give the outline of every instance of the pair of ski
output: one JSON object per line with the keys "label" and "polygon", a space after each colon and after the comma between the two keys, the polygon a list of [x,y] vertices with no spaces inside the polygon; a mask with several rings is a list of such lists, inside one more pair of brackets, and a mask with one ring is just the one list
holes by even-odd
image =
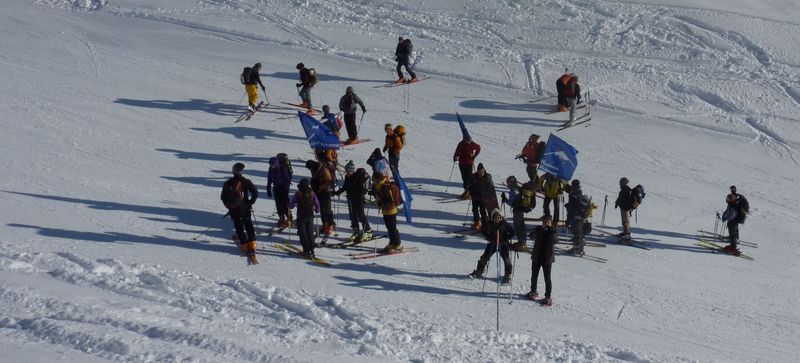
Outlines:
{"label": "pair of ski", "polygon": [[653,249],[650,246],[643,242],[628,238],[624,239],[620,236],[609,231],[605,230],[595,227],[593,227],[593,230],[598,232],[601,234],[612,237],[617,237],[618,239],[617,243],[620,244],[629,246],[645,250],[649,250]]}
{"label": "pair of ski", "polygon": [[[544,114],[549,115],[563,112],[567,112],[570,110],[561,111],[557,106],[556,110],[547,112]],[[577,110],[585,108],[587,104],[586,102],[581,102],[583,103],[578,104],[575,109]]]}
{"label": "pair of ski", "polygon": [[338,243],[331,244],[327,244],[326,248],[342,249],[359,246],[364,243],[377,240],[386,237],[385,235],[376,235],[371,238],[366,240],[355,239],[355,240]]}
{"label": "pair of ski", "polygon": [[[728,236],[722,236],[716,233],[711,232],[702,230],[697,231],[702,235],[699,237],[709,237],[724,242],[728,242]],[[752,248],[758,248],[758,245],[756,243],[748,241],[739,240],[738,243],[740,245]]]}
{"label": "pair of ski", "polygon": [[702,237],[698,239],[699,242],[695,244],[700,247],[706,248],[718,253],[729,255],[742,258],[747,260],[754,261],[754,258],[748,255],[741,253],[738,255],[731,254],[726,252],[723,246],[717,244],[713,242],[707,240]]}
{"label": "pair of ski", "polygon": [[606,263],[608,260],[605,258],[600,257],[591,255],[588,255],[584,253],[578,254],[574,253],[569,249],[555,247],[555,251],[560,252],[564,255],[582,258],[587,260],[596,262],[601,263]]}
{"label": "pair of ski", "polygon": [[[569,121],[564,124],[555,131],[561,131],[570,128],[575,127],[580,125],[591,121],[592,119],[589,114],[590,113],[588,113],[579,117],[573,121]],[[585,126],[589,126],[588,124]]]}
{"label": "pair of ski", "polygon": [[238,117],[235,122],[236,123],[243,121],[247,121],[249,120],[258,112],[263,108],[268,106],[271,103],[262,101],[252,110],[249,110],[245,113]]}
{"label": "pair of ski", "polygon": [[383,84],[375,86],[372,87],[375,88],[388,88],[400,86],[405,85],[410,85],[417,82],[431,78],[431,76],[421,76],[423,77],[418,77],[416,81],[412,82],[404,81],[406,82],[392,82],[387,84]]}
{"label": "pair of ski", "polygon": [[348,254],[352,259],[356,259],[358,260],[375,258],[385,256],[394,256],[412,252],[417,252],[419,251],[417,247],[402,247],[399,251],[392,253],[387,252],[384,248],[366,252],[356,252]]}
{"label": "pair of ski", "polygon": [[323,259],[317,257],[309,258],[303,255],[303,251],[287,241],[284,241],[273,244],[276,248],[291,255],[293,255],[310,261],[323,266],[330,266],[329,262]]}
{"label": "pair of ski", "polygon": [[[584,241],[584,246],[589,247],[594,247],[603,248],[608,246],[604,243],[596,242],[590,242]],[[558,241],[557,244],[562,245],[574,245],[574,242],[571,241],[566,239],[559,239],[559,243]]]}

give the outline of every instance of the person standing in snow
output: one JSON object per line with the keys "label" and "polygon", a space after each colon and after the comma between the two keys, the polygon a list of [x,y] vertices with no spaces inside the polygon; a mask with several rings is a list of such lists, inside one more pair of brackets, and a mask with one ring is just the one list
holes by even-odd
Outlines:
{"label": "person standing in snow", "polygon": [[471,228],[475,230],[480,230],[483,223],[487,222],[487,207],[488,201],[492,198],[496,198],[492,176],[487,173],[482,163],[479,163],[477,170],[469,179],[468,188],[471,198],[473,218],[473,223]]}
{"label": "person standing in snow", "polygon": [[253,67],[249,68],[249,72],[245,72],[248,74],[242,74],[242,80],[245,85],[245,90],[248,96],[248,108],[251,112],[255,111],[256,103],[259,99],[258,88],[259,84],[266,98],[265,87],[261,81],[260,76],[260,71],[262,67],[261,63],[256,63]]}
{"label": "person standing in snow", "polygon": [[723,222],[726,222],[729,235],[729,245],[725,246],[724,252],[737,256],[741,254],[737,247],[739,240],[739,224],[743,223],[745,219],[745,216],[749,209],[749,203],[746,202],[744,197],[738,194],[735,186],[731,186],[730,191],[731,193],[726,196],[726,209],[722,216]]}
{"label": "person standing in snow", "polygon": [[403,148],[405,144],[405,126],[399,125],[393,129],[391,123],[386,123],[385,128],[386,136],[383,151],[387,153],[390,166],[399,171],[399,160],[400,152]]}
{"label": "person standing in snow", "polygon": [[304,63],[297,63],[296,68],[299,72],[299,78],[300,82],[295,85],[302,88],[298,92],[302,101],[301,108],[306,108],[309,115],[314,115],[315,113],[311,100],[311,89],[316,83],[316,71],[305,67]]}
{"label": "person standing in snow", "polygon": [[298,186],[298,190],[294,195],[289,203],[289,209],[297,208],[297,222],[296,224],[298,236],[303,249],[303,256],[307,258],[314,258],[314,251],[315,247],[314,236],[314,214],[320,211],[320,205],[316,195],[312,190],[308,178],[302,178]]}
{"label": "person standing in snow", "polygon": [[356,118],[357,106],[360,106],[363,114],[367,111],[362,100],[354,91],[353,86],[347,86],[345,95],[340,98],[339,105],[339,109],[344,113],[344,122],[348,136],[348,138],[343,144],[350,144],[356,141],[358,137],[358,129],[356,123]]}
{"label": "person standing in snow", "polygon": [[267,196],[271,198],[274,197],[276,208],[279,218],[277,228],[289,228],[292,224],[292,215],[288,206],[289,202],[289,192],[292,181],[293,171],[289,160],[287,154],[279,152],[276,156],[269,159],[269,165],[267,187]]}
{"label": "person standing in snow", "polygon": [[502,202],[510,206],[513,214],[513,224],[515,233],[517,237],[517,242],[515,245],[515,250],[524,250],[526,243],[526,228],[524,219],[525,211],[521,202],[522,200],[522,187],[514,176],[509,176],[506,180],[506,185],[509,189],[509,195],[507,198],[504,192],[501,195],[501,202]]}
{"label": "person standing in snow", "polygon": [[526,163],[526,172],[530,181],[536,181],[537,177],[537,172],[540,160],[541,160],[541,152],[538,141],[540,137],[536,134],[530,134],[528,141],[524,146],[520,154],[516,155],[516,159],[520,159]]}
{"label": "person standing in snow", "polygon": [[376,206],[381,210],[389,239],[389,243],[383,250],[389,254],[394,254],[402,252],[401,242],[399,232],[397,226],[397,218],[398,208],[403,202],[398,186],[393,182],[389,181],[388,176],[375,173],[373,176],[374,185],[373,186],[373,193],[375,197]]}
{"label": "person standing in snow", "polygon": [[320,205],[322,225],[319,230],[319,236],[328,236],[332,235],[335,229],[334,214],[333,215],[331,195],[335,187],[331,173],[325,166],[318,162],[309,159],[306,163],[306,168],[310,170],[311,174],[310,186],[316,195]]}
{"label": "person standing in snow", "polygon": [[584,255],[584,224],[589,206],[589,201],[584,197],[579,179],[573,179],[568,189],[568,201],[566,205],[567,209],[567,225],[573,236],[572,239],[574,246],[569,252],[573,254],[580,255]]}
{"label": "person standing in snow", "polygon": [[557,112],[564,112],[568,110],[569,104],[565,92],[566,85],[567,85],[572,77],[572,74],[568,73],[564,73],[556,82],[557,98]]}
{"label": "person standing in snow", "polygon": [[389,162],[383,155],[380,148],[375,148],[371,155],[369,157],[366,162],[372,169],[373,175],[377,173],[385,175],[388,175],[388,170],[382,170],[379,165],[384,165],[388,166]]}
{"label": "person standing in snow", "polygon": [[621,212],[621,222],[623,231],[618,235],[623,240],[631,240],[630,231],[630,215],[634,207],[634,200],[631,189],[629,186],[629,181],[627,177],[622,177],[619,181],[620,190],[617,198],[615,201],[615,209],[619,208]]}
{"label": "person standing in snow", "polygon": [[464,136],[463,140],[457,144],[453,157],[453,161],[458,163],[464,190],[460,197],[462,199],[467,199],[471,197],[468,189],[468,183],[473,171],[475,158],[480,154],[481,149],[480,145],[474,142],[470,136]]}
{"label": "person standing in snow", "polygon": [[504,218],[499,209],[495,208],[491,214],[491,221],[482,226],[481,233],[487,241],[487,245],[482,255],[479,259],[476,269],[468,275],[471,278],[482,278],[487,264],[490,260],[492,255],[496,252],[499,244],[500,250],[500,254],[504,264],[504,275],[501,282],[503,284],[509,284],[513,267],[509,255],[510,242],[514,235],[513,227]]}
{"label": "person standing in snow", "polygon": [[[398,39],[398,44],[396,48],[395,57],[397,64],[396,70],[399,78],[395,82],[396,84],[405,83],[413,83],[417,81],[417,78],[410,64],[413,47],[410,39],[404,39],[401,35]],[[412,78],[406,80],[401,69],[403,66]]]}
{"label": "person standing in snow", "polygon": [[240,249],[248,258],[249,264],[258,264],[255,254],[256,244],[255,232],[251,217],[252,209],[252,205],[256,202],[258,195],[258,190],[250,180],[243,177],[242,173],[245,167],[243,163],[235,163],[232,168],[233,177],[230,178],[224,183],[221,194],[221,199],[224,205],[227,209],[233,223]]}
{"label": "person standing in snow", "polygon": [[[345,175],[343,185],[335,194],[339,195],[344,192],[347,193],[346,198],[351,225],[351,228],[353,232],[348,241],[353,242],[357,241],[362,242],[372,239],[372,231],[365,213],[365,204],[364,197],[367,192],[369,177],[365,169],[361,168],[356,170],[355,165],[351,159],[345,166]],[[360,225],[363,225],[363,235],[361,232]]]}
{"label": "person standing in snow", "polygon": [[578,77],[572,73],[571,77],[567,83],[564,88],[564,97],[566,98],[569,109],[569,116],[570,124],[574,123],[575,117],[575,112],[577,104],[581,102],[581,89],[578,83]]}
{"label": "person standing in snow", "polygon": [[[544,215],[551,216],[553,217],[553,226],[557,227],[559,222],[560,212],[560,201],[562,193],[564,192],[567,186],[566,182],[559,179],[554,175],[546,172],[539,180],[539,189],[544,193],[543,210]],[[554,210],[552,216],[550,210],[550,204],[552,201]]]}
{"label": "person standing in snow", "polygon": [[534,237],[534,245],[532,251],[532,265],[531,288],[530,292],[525,296],[533,301],[539,297],[537,290],[539,271],[543,272],[546,289],[545,294],[545,298],[540,302],[544,305],[549,306],[552,304],[551,292],[552,294],[551,267],[555,260],[555,245],[558,240],[556,228],[552,224],[552,219],[549,215],[542,218],[542,225],[535,228],[532,234]]}

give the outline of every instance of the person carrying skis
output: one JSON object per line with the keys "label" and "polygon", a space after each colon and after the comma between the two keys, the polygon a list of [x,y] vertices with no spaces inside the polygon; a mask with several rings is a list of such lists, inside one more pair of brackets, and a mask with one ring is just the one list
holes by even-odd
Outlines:
{"label": "person carrying skis", "polygon": [[[560,218],[560,197],[567,187],[567,183],[559,179],[554,175],[546,172],[539,180],[539,190],[542,190],[544,195],[543,210],[544,215],[553,217],[553,226],[557,228]],[[550,204],[552,201],[554,210],[552,216],[550,210]]]}
{"label": "person carrying skis", "polygon": [[311,175],[310,186],[316,195],[320,205],[322,225],[319,230],[319,236],[330,236],[335,231],[334,213],[333,215],[331,196],[334,189],[334,183],[330,170],[320,163],[309,159],[306,163],[306,168],[311,171]]}
{"label": "person carrying skis", "polygon": [[259,98],[258,90],[258,86],[260,86],[266,98],[266,94],[265,87],[260,78],[260,71],[262,67],[261,63],[256,63],[253,67],[249,68],[249,72],[243,72],[242,76],[242,80],[245,85],[245,90],[248,96],[248,107],[249,111],[254,112],[257,105],[256,104]]}
{"label": "person carrying skis", "polygon": [[[723,222],[726,222],[729,235],[729,245],[724,247],[724,252],[738,256],[741,254],[737,247],[739,239],[739,224],[744,222],[746,214],[749,209],[749,203],[742,201],[747,199],[738,194],[735,186],[731,186],[730,191],[731,193],[726,196],[726,209],[722,216]],[[747,204],[746,208],[742,205]]]}
{"label": "person carrying skis", "polygon": [[331,113],[329,105],[324,105],[322,109],[323,113],[322,120],[322,124],[326,126],[330,130],[339,138],[340,130],[339,119],[336,114]]}
{"label": "person carrying skis", "polygon": [[622,177],[619,181],[620,190],[617,198],[615,201],[615,209],[619,208],[621,213],[621,222],[623,231],[618,235],[623,241],[627,241],[631,239],[630,232],[630,215],[635,207],[634,206],[634,200],[631,189],[629,186],[629,181],[627,177]]}
{"label": "person carrying skis", "polygon": [[362,113],[367,112],[363,102],[355,92],[352,86],[348,86],[346,89],[346,93],[340,98],[339,105],[339,110],[343,112],[344,116],[344,122],[348,136],[348,138],[343,144],[350,144],[356,141],[358,137],[358,129],[356,123],[356,118],[357,106],[360,106]]}
{"label": "person carrying skis", "polygon": [[552,304],[551,292],[552,294],[551,267],[555,260],[555,245],[558,241],[557,230],[552,224],[552,217],[545,215],[542,219],[542,225],[536,227],[531,234],[534,236],[534,244],[531,257],[532,261],[531,291],[525,296],[533,301],[539,297],[537,289],[539,271],[542,270],[544,276],[545,286],[545,298],[540,302],[547,307]]}
{"label": "person carrying skis", "polygon": [[[395,57],[397,64],[396,70],[399,78],[395,82],[396,84],[407,83],[413,83],[417,81],[417,78],[410,64],[411,57],[413,49],[413,46],[410,39],[404,39],[401,35],[398,39],[398,44],[396,48]],[[412,78],[406,80],[401,69],[403,66]]]}
{"label": "person carrying skis", "polygon": [[530,134],[528,141],[524,146],[520,154],[518,154],[514,159],[520,159],[526,163],[526,172],[530,181],[537,181],[537,172],[540,160],[541,160],[540,150],[538,141],[540,137],[536,134]]}
{"label": "person carrying skis", "polygon": [[242,175],[245,165],[237,162],[233,165],[232,170],[233,176],[224,183],[221,194],[221,199],[231,218],[242,253],[248,256],[248,264],[258,264],[255,254],[256,246],[256,239],[255,232],[251,217],[252,209],[252,205],[256,202],[258,195],[258,190],[251,181]]}
{"label": "person carrying skis", "polygon": [[487,173],[482,163],[479,163],[477,170],[469,179],[468,187],[471,198],[473,218],[473,223],[471,227],[474,230],[480,230],[483,223],[487,222],[487,200],[493,197],[496,198],[493,181],[491,175]]}
{"label": "person carrying skis", "polygon": [[509,195],[507,198],[504,192],[501,195],[501,202],[502,202],[510,206],[513,214],[513,221],[514,231],[517,238],[517,242],[514,246],[514,249],[519,251],[526,249],[526,228],[524,219],[525,211],[522,204],[522,189],[516,178],[513,176],[509,176],[506,180],[506,185],[509,189]]}
{"label": "person carrying skis", "polygon": [[491,214],[491,222],[485,224],[481,229],[481,233],[487,241],[487,245],[483,253],[479,259],[476,269],[468,275],[471,278],[482,278],[487,264],[490,260],[492,255],[496,252],[499,244],[500,250],[500,254],[504,264],[504,275],[500,284],[509,284],[513,267],[509,255],[510,240],[514,235],[513,227],[504,218],[499,209],[495,208]]}
{"label": "person carrying skis", "polygon": [[302,101],[301,108],[307,108],[307,115],[313,115],[317,112],[313,108],[311,100],[311,89],[316,83],[316,73],[315,71],[305,67],[304,63],[297,63],[296,68],[299,72],[299,79],[300,83],[296,83],[296,87],[300,88],[298,93]]}
{"label": "person carrying skis", "polygon": [[467,199],[471,197],[468,189],[468,183],[470,178],[473,173],[474,162],[476,157],[480,154],[481,149],[480,145],[474,142],[470,136],[464,136],[463,140],[457,144],[453,157],[453,161],[458,163],[464,190],[460,197],[462,199]]}
{"label": "person carrying skis", "polygon": [[385,126],[386,137],[385,138],[385,144],[382,150],[387,153],[390,166],[399,171],[399,160],[400,152],[403,148],[405,144],[405,126],[399,125],[393,129],[391,123],[387,123]]}
{"label": "person carrying skis", "polygon": [[[375,148],[371,155],[369,157],[366,162],[372,169],[372,173],[374,174],[378,173],[388,175],[388,173],[379,169],[378,164],[383,163],[388,166],[389,161],[384,157],[382,152],[380,148]],[[377,161],[383,161],[380,163]]]}
{"label": "person carrying skis", "polygon": [[556,81],[557,99],[557,112],[564,112],[568,110],[569,104],[565,94],[565,90],[566,86],[569,82],[573,75],[569,73],[565,73]]}
{"label": "person carrying skis", "polygon": [[297,208],[297,219],[296,226],[299,239],[303,249],[303,256],[307,258],[314,258],[315,241],[314,232],[314,215],[320,211],[320,204],[316,195],[312,190],[308,178],[303,178],[299,183],[298,190],[294,195],[289,203],[289,209]]}
{"label": "person carrying skis", "polygon": [[291,227],[292,223],[292,215],[288,206],[289,200],[289,192],[292,181],[293,171],[289,160],[287,154],[279,152],[276,156],[269,159],[269,164],[267,186],[267,196],[271,198],[274,197],[276,208],[279,218],[277,228],[281,229]]}
{"label": "person carrying skis", "polygon": [[[343,185],[335,194],[339,195],[345,192],[347,193],[346,199],[348,207],[348,212],[351,223],[352,234],[348,240],[350,242],[358,241],[359,243],[368,240],[372,238],[372,231],[364,210],[365,204],[364,197],[367,192],[367,187],[369,180],[369,176],[364,168],[360,168],[356,170],[354,163],[351,159],[345,166],[345,175]],[[360,225],[363,225],[363,233],[361,233]]]}
{"label": "person carrying skis", "polygon": [[389,243],[383,250],[389,254],[394,254],[402,252],[401,242],[399,232],[397,226],[397,218],[398,208],[403,202],[398,186],[394,182],[390,182],[388,176],[377,173],[373,175],[374,180],[373,191],[375,198],[375,204],[381,211],[389,239]]}
{"label": "person carrying skis", "polygon": [[576,105],[581,102],[581,91],[580,87],[578,83],[578,77],[574,74],[572,74],[571,77],[567,83],[564,88],[564,96],[566,99],[569,109],[569,115],[570,125],[575,121],[575,115]]}
{"label": "person carrying skis", "polygon": [[574,179],[568,187],[568,201],[565,206],[567,209],[567,226],[572,234],[573,248],[569,250],[569,253],[577,255],[584,255],[584,221],[586,217],[588,205],[588,201],[583,195],[579,179]]}

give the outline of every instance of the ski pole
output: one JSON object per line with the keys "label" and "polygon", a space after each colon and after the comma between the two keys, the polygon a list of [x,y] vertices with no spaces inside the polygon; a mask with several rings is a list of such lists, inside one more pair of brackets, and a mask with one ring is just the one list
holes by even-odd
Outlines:
{"label": "ski pole", "polygon": [[601,227],[605,228],[606,209],[608,202],[608,196],[606,193],[604,200],[604,204],[603,213],[601,221]]}
{"label": "ski pole", "polygon": [[360,131],[361,126],[363,122],[363,121],[366,111],[365,111],[361,113],[363,114],[362,115],[360,119],[356,134],[358,134]]}
{"label": "ski pole", "polygon": [[515,264],[519,254],[517,251],[513,251],[515,252],[514,259],[512,263],[512,269],[509,284],[510,288],[509,295],[509,304],[512,304],[513,300],[512,301],[513,295],[513,279],[516,268],[515,269]]}
{"label": "ski pole", "polygon": [[449,185],[451,181],[455,166],[456,166],[456,161],[454,161],[451,170],[450,176],[449,176],[447,185],[445,191],[446,194],[449,188]]}
{"label": "ski pole", "polygon": [[250,211],[253,218],[254,230],[256,233],[257,234],[263,234],[260,232],[258,232],[258,224],[254,210],[251,205]]}
{"label": "ski pole", "polygon": [[634,210],[635,219],[635,223],[638,224],[638,208]]}
{"label": "ski pole", "polygon": [[[205,234],[212,228],[217,225],[215,224],[216,225],[209,226],[206,230],[202,232],[192,239],[192,240],[196,240],[201,236]],[[230,211],[227,212],[227,213],[220,218],[220,220],[222,220],[230,214]],[[219,221],[216,222],[219,223]]]}
{"label": "ski pole", "polygon": [[462,222],[462,226],[466,225],[467,220],[470,208],[471,208],[473,202],[471,198],[470,201],[470,202],[467,207],[467,211],[465,213],[464,221]]}
{"label": "ski pole", "polygon": [[240,99],[238,103],[240,105],[241,105],[243,100],[244,100],[244,98],[247,94],[247,92],[245,92]]}
{"label": "ski pole", "polygon": [[499,311],[500,303],[499,305],[500,295],[500,278],[501,280],[500,273],[500,244],[499,229],[496,232],[496,243],[495,247],[496,251],[495,250],[496,257],[497,275],[497,279],[496,310],[496,326],[498,332],[499,330]]}

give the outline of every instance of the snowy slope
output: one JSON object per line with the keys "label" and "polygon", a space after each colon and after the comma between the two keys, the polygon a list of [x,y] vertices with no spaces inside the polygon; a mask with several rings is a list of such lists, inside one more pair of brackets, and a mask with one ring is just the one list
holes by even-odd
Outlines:
{"label": "snowy slope", "polygon": [[[399,361],[798,361],[800,352],[797,270],[800,199],[797,194],[800,96],[800,27],[797,6],[789,1],[686,2],[681,0],[625,1],[464,1],[416,2],[366,1],[123,1],[9,0],[0,16],[1,125],[0,232],[0,352],[13,361]],[[294,160],[312,158],[301,129],[291,112],[261,113],[248,123],[232,123],[244,108],[237,73],[257,60],[265,64],[262,73],[271,101],[296,101],[294,64],[301,61],[321,72],[314,102],[335,105],[347,85],[352,85],[368,105],[362,135],[381,141],[383,122],[404,123],[410,135],[400,164],[407,181],[424,185],[414,193],[415,224],[400,224],[404,245],[420,247],[421,252],[358,263],[339,250],[318,250],[334,266],[322,268],[278,252],[271,243],[296,236],[262,237],[258,267],[247,268],[228,238],[231,228],[219,200],[219,189],[234,161],[247,163],[246,174],[264,191],[267,158],[284,151]],[[625,175],[649,189],[633,234],[653,247],[650,251],[617,245],[587,250],[610,261],[605,264],[560,255],[554,265],[555,307],[546,309],[519,299],[508,305],[508,288],[501,305],[500,332],[495,331],[495,283],[466,280],[485,244],[477,238],[458,239],[447,233],[463,222],[466,203],[441,203],[459,133],[453,112],[459,110],[483,152],[479,158],[498,182],[510,175],[524,176],[524,167],[513,158],[531,132],[547,135],[565,120],[563,114],[551,115],[553,84],[566,65],[579,74],[593,101],[591,125],[557,133],[580,149],[577,177],[596,200],[615,197],[618,177]],[[712,254],[694,245],[697,229],[709,229],[731,183],[751,200],[752,214],[742,229],[742,239],[760,243],[758,249],[744,248],[754,261]],[[397,35],[411,35],[422,60],[418,70],[434,77],[411,87],[371,88],[394,78],[391,55]],[[521,294],[529,289],[530,261],[519,255],[513,291]],[[344,150],[339,158],[361,164],[379,141]],[[274,204],[264,196],[256,205],[259,224],[272,224]],[[346,206],[339,205],[340,235],[347,235]],[[606,219],[614,226],[619,214],[610,208]],[[403,114],[405,92],[410,92],[411,108]],[[309,173],[296,161],[297,178]],[[373,209],[371,223],[381,225]]]}

